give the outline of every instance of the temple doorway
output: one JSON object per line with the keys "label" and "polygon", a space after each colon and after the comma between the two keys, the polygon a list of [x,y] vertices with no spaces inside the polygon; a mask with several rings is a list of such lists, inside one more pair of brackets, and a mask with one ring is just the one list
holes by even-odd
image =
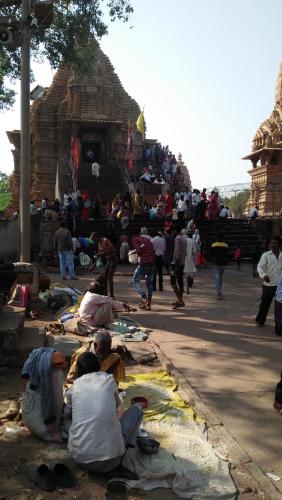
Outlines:
{"label": "temple doorway", "polygon": [[99,142],[88,141],[82,143],[82,164],[89,163],[98,162],[96,163],[101,163],[101,143]]}
{"label": "temple doorway", "polygon": [[92,165],[95,161],[101,165],[104,165],[106,161],[106,145],[108,138],[107,129],[104,127],[82,127],[79,132],[79,136],[81,147],[79,168],[78,171],[78,189],[82,192],[86,189],[92,198],[99,187],[99,179],[92,175]]}

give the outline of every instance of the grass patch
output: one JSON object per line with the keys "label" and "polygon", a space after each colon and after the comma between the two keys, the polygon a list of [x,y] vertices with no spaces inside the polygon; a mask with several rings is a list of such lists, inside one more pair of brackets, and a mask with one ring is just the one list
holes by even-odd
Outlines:
{"label": "grass patch", "polygon": [[11,193],[0,193],[0,211],[2,211],[6,209],[9,205],[11,200]]}

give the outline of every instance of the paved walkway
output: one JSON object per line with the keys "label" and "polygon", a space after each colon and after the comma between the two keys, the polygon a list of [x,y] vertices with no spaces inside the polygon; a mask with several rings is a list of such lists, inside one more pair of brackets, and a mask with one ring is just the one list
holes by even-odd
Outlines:
{"label": "paved walkway", "polygon": [[[155,294],[152,312],[139,313],[135,316],[144,326],[155,329],[151,337],[159,346],[165,355],[190,383],[208,406],[222,421],[225,426],[242,447],[265,472],[272,472],[282,477],[281,431],[282,425],[282,418],[272,407],[274,390],[282,368],[282,339],[274,335],[273,324],[273,310],[271,309],[267,323],[262,329],[256,326],[254,320],[259,301],[261,286],[260,280],[252,277],[250,268],[246,265],[240,272],[231,267],[224,275],[224,301],[215,301],[215,296],[212,269],[198,272],[192,292],[186,299],[187,307],[174,312],[169,305],[175,298],[170,289],[168,276],[165,280],[165,292]],[[129,282],[129,277],[124,277],[118,279],[123,282],[122,295],[136,301]],[[275,484],[282,492],[282,480]]]}

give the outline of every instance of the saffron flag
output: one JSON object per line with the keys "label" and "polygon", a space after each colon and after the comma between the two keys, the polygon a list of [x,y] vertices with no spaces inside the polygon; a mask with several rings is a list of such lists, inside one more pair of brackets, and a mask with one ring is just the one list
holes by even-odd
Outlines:
{"label": "saffron flag", "polygon": [[145,137],[145,127],[144,112],[142,111],[139,115],[136,124],[137,130],[142,134],[143,140]]}

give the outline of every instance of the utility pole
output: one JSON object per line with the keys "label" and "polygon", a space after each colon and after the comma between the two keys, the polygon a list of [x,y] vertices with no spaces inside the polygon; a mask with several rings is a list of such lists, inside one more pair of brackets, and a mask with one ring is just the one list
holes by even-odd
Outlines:
{"label": "utility pole", "polygon": [[30,42],[31,38],[30,29],[30,0],[22,0],[21,25],[22,42],[21,43],[21,116],[20,120],[21,124],[20,168],[20,198],[19,202],[20,222],[20,261],[25,262],[30,262]]}
{"label": "utility pole", "polygon": [[[0,0],[0,9],[8,6],[21,7],[21,17],[20,21],[12,16],[0,16],[0,28],[2,28],[1,39],[2,43],[11,43],[13,30],[20,32],[21,40],[21,116],[20,120],[21,124],[20,145],[20,193],[19,208],[20,216],[19,220],[20,230],[20,260],[23,262],[30,262],[30,160],[30,63],[31,41],[31,28],[40,27],[48,27],[52,23],[53,17],[53,0],[36,1],[32,0]],[[33,14],[31,15],[31,6]]]}

